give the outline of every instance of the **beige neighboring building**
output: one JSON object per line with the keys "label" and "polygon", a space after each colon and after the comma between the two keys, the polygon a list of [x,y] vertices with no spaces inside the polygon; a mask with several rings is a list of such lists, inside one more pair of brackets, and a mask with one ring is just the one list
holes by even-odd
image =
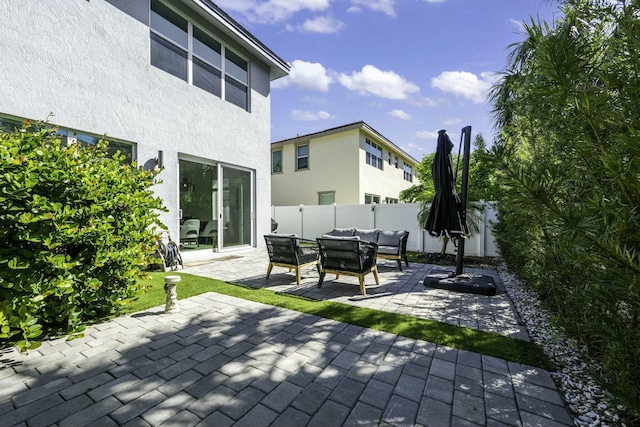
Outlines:
{"label": "beige neighboring building", "polygon": [[271,143],[271,178],[272,206],[347,204],[398,203],[400,191],[417,184],[416,167],[419,162],[363,121],[361,121],[318,132]]}

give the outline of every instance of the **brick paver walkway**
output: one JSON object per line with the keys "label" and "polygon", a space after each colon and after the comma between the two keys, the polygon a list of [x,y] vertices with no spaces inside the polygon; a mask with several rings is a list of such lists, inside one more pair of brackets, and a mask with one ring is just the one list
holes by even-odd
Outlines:
{"label": "brick paver walkway", "polygon": [[[161,426],[383,426],[444,426],[448,425],[573,426],[572,418],[547,371],[472,353],[217,294],[209,293],[180,301],[180,312],[165,315],[161,307],[89,327],[85,338],[72,341],[57,340],[45,342],[41,348],[24,356],[11,349],[0,354],[0,425],[56,426]],[[420,281],[427,267],[415,265],[398,274],[389,268],[380,274],[384,282],[378,290],[370,289],[371,298],[358,298],[356,284],[327,281],[320,290],[330,292],[341,289],[333,299],[359,304],[379,304],[429,317],[430,307],[422,299],[437,300],[440,294],[402,284],[393,286],[393,281]],[[244,276],[259,281],[254,262],[267,254],[258,250],[184,270],[203,275],[208,267],[213,277],[238,281]],[[453,322],[465,323],[465,313],[472,318],[484,308],[460,309],[466,298],[446,295],[445,309],[433,308],[433,312]],[[273,273],[268,286],[282,286],[295,287],[295,277],[282,269],[283,274]],[[314,293],[310,276],[296,292]],[[402,298],[392,296],[394,286],[407,287]],[[503,313],[498,303],[489,311]],[[455,306],[461,312],[454,321]]]}

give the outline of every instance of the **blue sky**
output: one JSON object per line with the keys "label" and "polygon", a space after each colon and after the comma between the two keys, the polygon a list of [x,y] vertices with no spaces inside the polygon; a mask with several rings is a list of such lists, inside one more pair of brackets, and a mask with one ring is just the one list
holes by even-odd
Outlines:
{"label": "blue sky", "polygon": [[545,0],[214,0],[217,4],[292,66],[290,76],[272,82],[271,138],[272,142],[363,120],[418,160],[435,150],[438,129],[445,129],[457,146],[461,128],[472,125],[472,138],[481,132],[489,145],[493,140],[494,128],[486,94],[499,72],[504,70],[510,45],[523,39],[521,23],[535,17],[550,22],[559,16],[557,2]]}

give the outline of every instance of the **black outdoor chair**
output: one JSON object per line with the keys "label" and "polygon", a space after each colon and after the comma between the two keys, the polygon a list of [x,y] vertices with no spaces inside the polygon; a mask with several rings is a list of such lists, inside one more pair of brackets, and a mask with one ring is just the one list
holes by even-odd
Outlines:
{"label": "black outdoor chair", "polygon": [[322,285],[324,278],[327,273],[331,273],[336,274],[336,280],[339,278],[340,274],[358,277],[361,294],[366,297],[366,291],[364,281],[364,276],[372,272],[377,285],[379,285],[379,280],[377,268],[377,250],[378,246],[376,243],[347,238],[319,238],[317,239],[320,256],[320,275],[318,287]]}
{"label": "black outdoor chair", "polygon": [[264,236],[269,256],[269,264],[266,276],[267,280],[274,266],[287,267],[291,272],[294,268],[296,272],[296,283],[300,286],[301,272],[301,268],[315,264],[317,269],[318,261],[318,250],[316,241],[300,238],[295,235],[278,235],[272,234]]}

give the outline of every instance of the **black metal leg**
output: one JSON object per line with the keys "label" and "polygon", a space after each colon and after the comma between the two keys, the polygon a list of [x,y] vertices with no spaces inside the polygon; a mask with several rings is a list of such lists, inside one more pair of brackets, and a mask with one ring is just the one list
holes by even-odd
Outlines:
{"label": "black metal leg", "polygon": [[400,259],[397,260],[397,266],[398,264],[399,271],[403,271],[402,268],[402,263]]}

